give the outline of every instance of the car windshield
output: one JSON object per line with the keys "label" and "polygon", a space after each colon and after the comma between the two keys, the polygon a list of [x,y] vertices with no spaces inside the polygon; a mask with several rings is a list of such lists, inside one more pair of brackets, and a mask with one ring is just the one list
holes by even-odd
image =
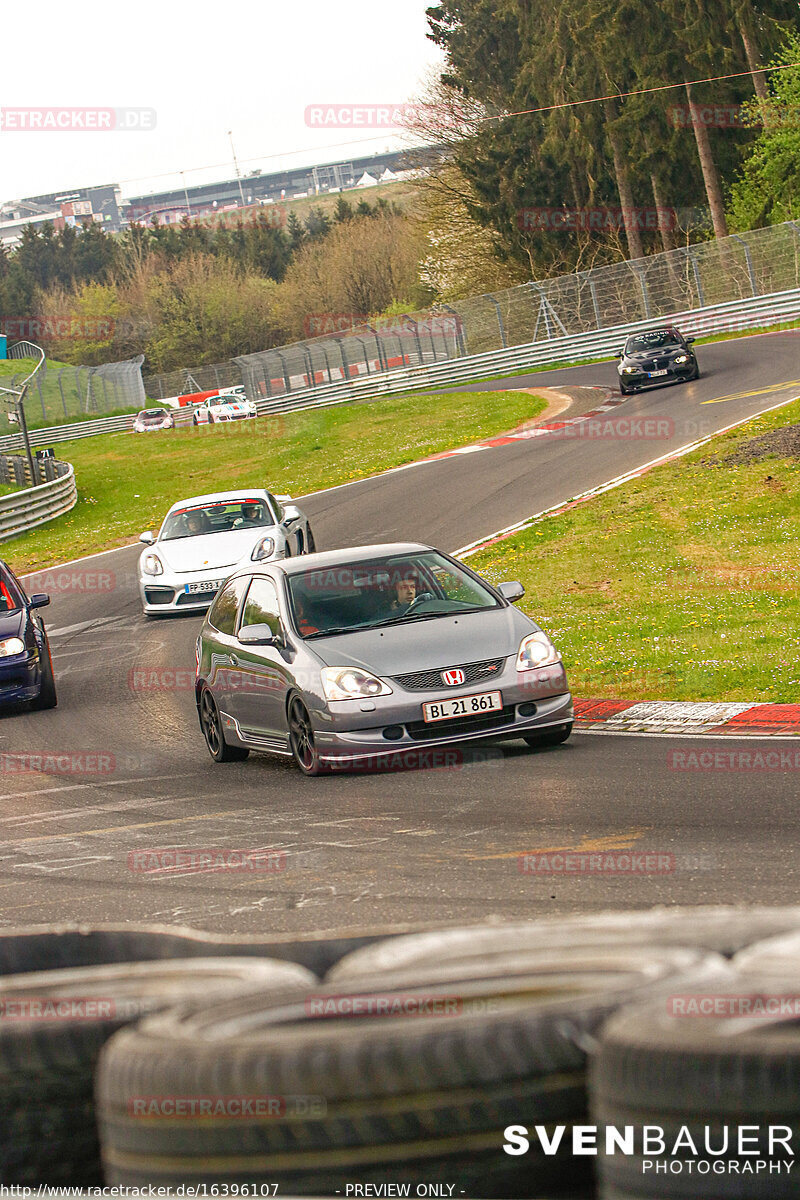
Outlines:
{"label": "car windshield", "polygon": [[435,551],[423,551],[397,556],[348,562],[291,575],[288,580],[290,600],[295,626],[303,637],[315,637],[356,631],[499,607],[500,603],[484,584],[456,562]]}
{"label": "car windshield", "polygon": [[15,582],[7,570],[0,568],[0,613],[12,612],[18,610],[22,607],[22,598]]}
{"label": "car windshield", "polygon": [[157,409],[153,410],[145,410],[139,413],[139,419],[161,419],[167,415],[164,409]]}
{"label": "car windshield", "polygon": [[677,346],[681,344],[679,334],[674,330],[658,330],[634,336],[628,339],[625,348],[626,355],[641,353]]}
{"label": "car windshield", "polygon": [[169,514],[158,540],[162,541],[220,533],[236,532],[241,529],[259,528],[273,525],[273,519],[268,505],[264,499],[245,499],[199,505],[182,506]]}

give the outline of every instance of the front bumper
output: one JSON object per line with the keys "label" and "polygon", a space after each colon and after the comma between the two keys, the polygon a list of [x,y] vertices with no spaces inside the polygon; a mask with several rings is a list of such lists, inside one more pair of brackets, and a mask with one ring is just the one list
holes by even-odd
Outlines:
{"label": "front bumper", "polygon": [[453,697],[454,689],[418,692],[409,692],[393,684],[393,694],[372,700],[374,711],[363,712],[360,701],[338,702],[312,712],[316,744],[322,763],[343,767],[349,762],[471,741],[522,737],[574,721],[573,704],[562,663],[531,672],[516,672],[513,657],[498,679],[457,689],[457,695],[467,697],[491,691],[501,691],[503,709],[487,713],[426,724],[423,719],[423,704]]}
{"label": "front bumper", "polygon": [[[167,573],[157,576],[139,575],[139,590],[144,613],[151,615],[181,612],[203,612],[210,606],[222,584],[236,569],[236,565],[206,571],[183,574]],[[200,592],[186,593],[186,585],[210,582],[218,585],[212,590]]]}
{"label": "front bumper", "polygon": [[0,706],[13,705],[36,699],[39,694],[41,683],[41,676],[38,656],[30,654],[0,661]]}
{"label": "front bumper", "polygon": [[672,365],[666,368],[667,374],[651,378],[648,372],[640,371],[635,374],[626,374],[618,373],[618,377],[621,384],[630,389],[638,389],[656,387],[683,381],[694,376],[697,366],[696,360],[684,364]]}

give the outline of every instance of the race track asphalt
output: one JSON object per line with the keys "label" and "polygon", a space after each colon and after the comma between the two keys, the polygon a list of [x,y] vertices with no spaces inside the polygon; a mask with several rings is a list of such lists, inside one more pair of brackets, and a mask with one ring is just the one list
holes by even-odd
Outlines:
{"label": "race track asphalt", "polygon": [[[150,920],[237,933],[365,932],[372,927],[529,916],[661,903],[797,902],[797,772],[674,771],[669,752],[697,744],[685,738],[575,734],[566,746],[536,753],[517,743],[486,745],[475,761],[431,769],[306,780],[285,762],[254,754],[244,764],[214,765],[206,751],[196,719],[192,686],[198,616],[145,623],[135,587],[136,546],[77,563],[46,612],[59,684],[58,710],[10,715],[0,720],[0,922],[5,927],[45,922]],[[587,440],[548,436],[417,466],[305,498],[320,548],[411,538],[452,550],[800,393],[800,340],[788,332],[700,346],[701,380],[632,397],[611,415],[658,421],[663,437]],[[604,869],[549,876],[520,870],[520,856],[568,849],[587,854],[616,849],[661,855],[661,872],[615,875]],[[272,871],[143,870],[156,859],[142,853],[176,847],[194,856],[213,849],[282,851]],[[550,372],[472,387],[594,384],[613,387],[613,363]],[[703,747],[739,745],[730,735],[722,743],[704,737]],[[27,754],[49,759],[30,763],[6,756]]]}

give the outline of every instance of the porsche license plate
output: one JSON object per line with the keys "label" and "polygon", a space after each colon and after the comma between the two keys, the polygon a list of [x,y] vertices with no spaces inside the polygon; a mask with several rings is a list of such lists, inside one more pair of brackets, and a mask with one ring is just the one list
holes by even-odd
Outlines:
{"label": "porsche license plate", "polygon": [[666,376],[668,373],[668,369],[662,369],[654,371],[648,373],[649,378],[653,378]]}
{"label": "porsche license plate", "polygon": [[213,581],[202,581],[185,585],[184,590],[185,594],[202,594],[215,593],[224,581],[222,580],[215,580]]}
{"label": "porsche license plate", "polygon": [[501,710],[503,706],[501,691],[495,691],[488,693],[459,697],[423,704],[423,718],[425,722],[433,722],[475,715]]}

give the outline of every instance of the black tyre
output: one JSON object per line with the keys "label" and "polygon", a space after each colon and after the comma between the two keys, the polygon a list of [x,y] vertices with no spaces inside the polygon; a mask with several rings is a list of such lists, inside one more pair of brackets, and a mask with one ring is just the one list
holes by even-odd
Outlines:
{"label": "black tyre", "polygon": [[[198,1181],[225,1184],[274,1180],[280,1191],[343,1196],[348,1181],[450,1181],[458,1194],[492,1197],[592,1196],[591,1161],[560,1152],[550,1158],[535,1151],[517,1159],[502,1152],[502,1131],[507,1124],[568,1123],[585,1117],[585,1043],[599,1023],[621,1003],[665,985],[674,975],[686,986],[706,986],[725,969],[718,957],[671,949],[655,952],[619,950],[610,954],[554,954],[509,976],[477,978],[437,971],[418,981],[396,975],[382,982],[351,980],[346,989],[327,987],[279,1009],[252,996],[188,1014],[174,1010],[122,1032],[105,1046],[98,1073],[98,1109],[107,1183],[170,1186]],[[137,1121],[131,1117],[131,1101],[139,1095],[262,1095],[266,1092],[305,1104],[237,1122],[224,1112],[203,1121]]]}
{"label": "black tyre", "polygon": [[[711,1146],[720,1147],[723,1127],[734,1128],[753,1117],[754,1128],[787,1126],[796,1131],[800,1117],[800,1040],[796,1020],[779,1009],[771,1016],[765,1005],[780,996],[789,997],[789,1012],[796,1002],[798,975],[780,980],[772,976],[733,977],[725,986],[713,988],[713,996],[682,995],[680,986],[667,1004],[639,1006],[619,1013],[606,1024],[590,1072],[593,1115],[598,1124],[663,1127],[667,1154],[644,1155],[640,1143],[634,1155],[611,1155],[597,1159],[603,1185],[622,1194],[678,1198],[752,1200],[798,1196],[798,1183],[775,1165],[787,1155],[779,1141],[772,1154],[765,1135],[756,1156],[773,1166],[745,1174],[740,1171],[754,1150],[739,1151],[734,1132],[724,1159],[738,1162],[738,1173],[700,1174],[685,1135],[676,1148],[680,1128],[685,1127],[703,1159],[706,1129]],[[643,1171],[644,1159],[658,1157],[682,1164],[682,1169],[663,1175]],[[711,1000],[710,1012],[719,1012],[728,995],[729,1017],[686,1015],[686,1005]],[[763,1006],[758,1016],[748,1016],[744,1004]]]}
{"label": "black tyre", "polygon": [[780,931],[797,931],[800,926],[800,907],[745,909],[747,908],[698,906],[643,909],[500,924],[493,923],[417,933],[377,940],[342,957],[329,971],[326,980],[330,982],[395,973],[425,972],[433,966],[456,966],[482,973],[490,968],[497,972],[514,970],[530,954],[556,948],[589,950],[599,945],[691,946],[711,950],[727,956]]}
{"label": "black tyre", "polygon": [[631,394],[631,390],[621,383],[620,382],[619,388],[620,392],[623,396]]}
{"label": "black tyre", "polygon": [[795,930],[757,941],[739,952],[733,960],[733,965],[744,974],[765,973],[780,975],[788,975],[795,971],[800,963],[800,930]]}
{"label": "black tyre", "polygon": [[277,995],[311,986],[314,976],[295,964],[249,959],[197,959],[179,962],[140,963],[29,974],[0,982],[0,998],[4,1019],[0,1025],[0,1173],[3,1184],[34,1185],[94,1186],[103,1184],[93,1096],[93,1076],[100,1050],[109,1037],[130,1022],[174,1004],[255,991]]}
{"label": "black tyre", "polygon": [[316,542],[310,524],[308,524],[306,532],[306,553],[312,553],[316,552]]}
{"label": "black tyre", "polygon": [[573,726],[573,722],[569,722],[562,725],[546,731],[540,734],[534,734],[526,735],[523,739],[529,747],[538,748],[557,745],[567,741],[572,732]]}
{"label": "black tyre", "polygon": [[313,728],[307,708],[297,695],[290,699],[288,707],[289,741],[294,761],[302,773],[307,776],[316,776],[324,772],[316,747]]}
{"label": "black tyre", "polygon": [[57,695],[52,660],[49,643],[45,637],[44,648],[41,663],[41,679],[39,695],[31,702],[31,709],[36,710],[54,709],[57,705]]}
{"label": "black tyre", "polygon": [[219,713],[213,697],[208,687],[204,687],[201,693],[199,708],[199,714],[201,726],[209,752],[214,760],[219,763],[225,762],[244,761],[249,757],[249,749],[229,745],[225,740]]}

